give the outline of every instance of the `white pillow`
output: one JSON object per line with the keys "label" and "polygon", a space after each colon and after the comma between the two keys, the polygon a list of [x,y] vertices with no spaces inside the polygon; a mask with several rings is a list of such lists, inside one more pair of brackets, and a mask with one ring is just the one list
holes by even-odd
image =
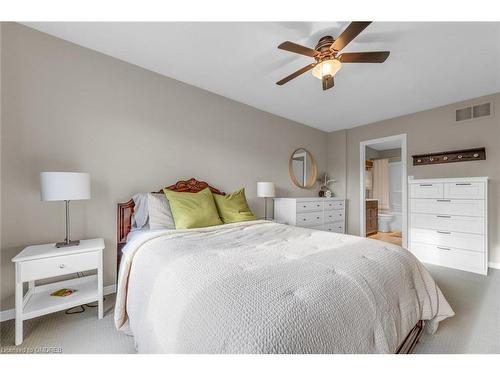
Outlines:
{"label": "white pillow", "polygon": [[175,225],[172,214],[169,202],[165,194],[161,193],[152,193],[148,195],[149,226],[150,229],[175,229]]}
{"label": "white pillow", "polygon": [[140,194],[135,194],[132,198],[134,202],[134,212],[132,216],[131,224],[133,230],[138,229],[142,229],[146,226],[148,219],[149,214],[148,211],[148,193],[138,193]]}

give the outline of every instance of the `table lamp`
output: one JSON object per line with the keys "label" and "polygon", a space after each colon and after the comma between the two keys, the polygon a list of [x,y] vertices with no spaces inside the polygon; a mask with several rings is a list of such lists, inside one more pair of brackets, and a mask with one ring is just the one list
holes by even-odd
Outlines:
{"label": "table lamp", "polygon": [[61,172],[40,172],[41,198],[42,201],[65,201],[66,211],[66,225],[65,229],[66,233],[65,241],[56,243],[56,248],[80,245],[79,244],[80,240],[70,240],[70,227],[69,204],[70,200],[79,200],[90,199],[90,175],[87,173]]}
{"label": "table lamp", "polygon": [[275,186],[273,182],[257,182],[257,197],[264,197],[265,199],[265,218],[267,221],[267,198],[271,198],[275,197]]}

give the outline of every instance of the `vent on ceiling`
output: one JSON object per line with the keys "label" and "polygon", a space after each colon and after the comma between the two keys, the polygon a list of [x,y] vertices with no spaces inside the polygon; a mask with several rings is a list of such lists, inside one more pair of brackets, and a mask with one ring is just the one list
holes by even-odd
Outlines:
{"label": "vent on ceiling", "polygon": [[462,108],[456,110],[456,122],[471,120],[480,118],[492,116],[492,112],[491,103],[487,103],[479,104]]}

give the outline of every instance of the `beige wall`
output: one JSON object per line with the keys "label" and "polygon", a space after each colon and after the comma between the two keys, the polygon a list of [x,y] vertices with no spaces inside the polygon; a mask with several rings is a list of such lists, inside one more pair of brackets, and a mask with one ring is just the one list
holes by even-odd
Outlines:
{"label": "beige wall", "polygon": [[[407,134],[407,151],[408,175],[412,175],[416,178],[457,177],[486,176],[490,177],[489,190],[489,237],[490,261],[500,263],[500,239],[499,235],[500,221],[500,114],[500,93],[468,101],[358,127],[342,132],[332,132],[328,136],[329,173],[334,176],[347,175],[345,182],[348,202],[348,233],[359,234],[359,145],[361,141],[405,133]],[[455,163],[413,167],[411,155],[417,154],[486,146],[487,160],[483,161]],[[493,108],[497,110],[497,116],[469,122],[454,123],[455,110],[463,105],[473,103],[481,103],[493,100]],[[332,148],[342,144],[347,144],[345,156],[339,155],[339,161],[331,165]],[[342,160],[347,161],[343,165]],[[340,149],[336,152],[341,153]]]}
{"label": "beige wall", "polygon": [[92,179],[92,200],[72,203],[72,238],[104,237],[107,245],[105,256],[105,285],[114,284],[115,274],[116,203],[128,200],[133,193],[153,190],[191,176],[206,180],[226,192],[245,186],[250,204],[258,215],[263,215],[263,203],[256,198],[256,181],[275,180],[279,195],[305,196],[317,194],[317,189],[309,191],[293,187],[288,175],[288,158],[295,148],[304,147],[311,151],[317,160],[320,172],[326,169],[327,134],[323,132],[261,111],[19,25],[4,23],[2,39],[3,119],[1,151],[3,172],[1,182],[2,189],[1,310],[12,308],[14,268],[9,260],[26,245],[61,240],[64,236],[64,210],[62,202],[40,202],[38,175],[40,171],[89,171]]}
{"label": "beige wall", "polygon": [[346,197],[346,159],[347,155],[346,150],[346,136],[347,130],[340,130],[328,134],[327,166],[330,178],[335,179],[337,182],[332,185],[335,196],[340,197]]}

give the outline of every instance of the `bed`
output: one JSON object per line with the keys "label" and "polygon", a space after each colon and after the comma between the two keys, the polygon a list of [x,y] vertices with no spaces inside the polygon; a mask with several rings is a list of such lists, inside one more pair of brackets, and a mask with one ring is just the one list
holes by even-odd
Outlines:
{"label": "bed", "polygon": [[[220,225],[213,227],[183,230],[148,230],[129,236],[134,201],[118,204],[118,238],[117,255],[119,267],[115,322],[116,328],[133,336],[139,353],[411,353],[424,328],[431,333],[435,332],[440,321],[455,314],[429,273],[412,254],[398,246],[370,239],[289,226],[262,220]],[[208,187],[215,194],[225,194],[205,182],[192,179],[177,183],[167,188],[177,191],[197,192]]]}

